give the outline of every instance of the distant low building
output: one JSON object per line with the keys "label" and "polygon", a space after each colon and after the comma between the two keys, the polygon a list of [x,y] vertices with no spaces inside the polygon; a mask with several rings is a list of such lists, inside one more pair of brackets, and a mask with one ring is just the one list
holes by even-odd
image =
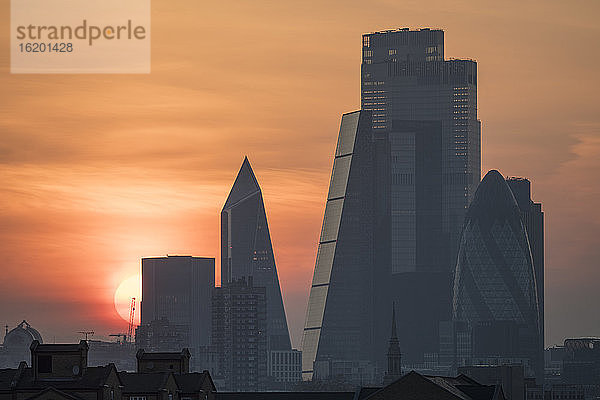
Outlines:
{"label": "distant low building", "polygon": [[30,350],[29,348],[34,339],[43,344],[42,335],[27,322],[24,320],[14,328],[9,331],[8,324],[6,327],[5,335],[2,346],[0,348],[0,367],[11,368],[17,367],[21,362],[29,359]]}
{"label": "distant low building", "polygon": [[544,367],[545,383],[550,384],[557,384],[561,383],[561,378],[563,363],[566,353],[564,346],[553,346],[548,348],[544,352]]}
{"label": "distant low building", "polygon": [[357,386],[371,385],[379,381],[380,374],[378,370],[372,362],[368,360],[350,360],[323,358],[314,362],[313,380],[317,381],[336,382],[343,382]]}
{"label": "distant low building", "polygon": [[563,360],[562,375],[562,382],[565,384],[571,384],[597,386],[600,388],[600,338],[570,338],[564,340],[565,356]]}
{"label": "distant low building", "polygon": [[87,342],[89,347],[88,360],[88,366],[103,366],[113,362],[116,368],[121,371],[135,371],[135,348],[134,344],[127,341],[118,341],[112,342],[97,340],[88,340]]}
{"label": "distant low building", "polygon": [[293,348],[292,350],[274,350],[270,351],[268,359],[268,375],[271,380],[271,386],[278,387],[287,388],[288,384],[298,382],[302,380],[302,352]]}

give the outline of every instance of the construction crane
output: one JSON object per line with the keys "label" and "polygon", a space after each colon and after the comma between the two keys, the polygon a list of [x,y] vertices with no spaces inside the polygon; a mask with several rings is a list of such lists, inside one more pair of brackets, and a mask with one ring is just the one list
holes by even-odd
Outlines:
{"label": "construction crane", "polygon": [[93,331],[78,331],[77,333],[85,335],[85,340],[87,343],[88,339],[88,335],[91,336],[93,336],[95,332]]}
{"label": "construction crane", "polygon": [[131,300],[130,311],[128,328],[127,335],[127,340],[131,343],[133,342],[132,338],[134,329],[134,325],[135,305],[135,297],[132,297]]}

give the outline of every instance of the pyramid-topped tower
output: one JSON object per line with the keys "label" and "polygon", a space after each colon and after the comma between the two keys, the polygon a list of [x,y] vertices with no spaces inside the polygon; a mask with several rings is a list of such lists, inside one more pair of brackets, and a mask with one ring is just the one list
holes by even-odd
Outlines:
{"label": "pyramid-topped tower", "polygon": [[221,213],[221,279],[223,284],[245,277],[252,277],[254,286],[261,286],[266,288],[267,298],[267,333],[269,337],[268,341],[270,350],[291,350],[291,345],[274,256],[261,190],[247,157],[245,157]]}

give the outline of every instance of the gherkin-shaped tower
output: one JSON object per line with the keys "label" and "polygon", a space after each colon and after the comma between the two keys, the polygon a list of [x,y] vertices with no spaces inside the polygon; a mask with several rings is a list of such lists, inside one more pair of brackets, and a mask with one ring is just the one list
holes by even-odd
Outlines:
{"label": "gherkin-shaped tower", "polygon": [[471,343],[469,354],[457,354],[463,363],[480,363],[491,358],[509,359],[523,362],[530,375],[540,376],[541,361],[539,351],[539,303],[531,251],[526,231],[521,219],[519,208],[511,190],[499,171],[491,170],[482,180],[466,215],[456,266],[453,295],[453,319],[466,327]]}

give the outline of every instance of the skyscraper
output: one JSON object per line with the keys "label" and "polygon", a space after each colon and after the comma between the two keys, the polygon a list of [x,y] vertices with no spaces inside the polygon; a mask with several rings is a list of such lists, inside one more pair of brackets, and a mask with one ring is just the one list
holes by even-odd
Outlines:
{"label": "skyscraper", "polygon": [[214,287],[214,274],[215,262],[214,258],[206,258],[186,256],[167,256],[169,257],[146,258],[142,259],[142,286],[141,325],[147,325],[157,320],[166,319],[169,324],[180,327],[187,327],[190,343],[187,345],[194,356],[200,347],[209,345],[211,332],[211,298]]}
{"label": "skyscraper", "polygon": [[[376,277],[373,234],[374,220],[374,185],[375,171],[370,113],[356,111],[342,116],[316,261],[303,336],[303,378],[312,379],[317,364],[332,363],[343,361],[367,364],[373,361],[374,312],[376,297],[373,288]],[[332,370],[330,365],[320,370]]]}
{"label": "skyscraper", "polygon": [[465,323],[470,336],[471,348],[470,360],[458,360],[458,364],[485,363],[487,359],[509,359],[523,363],[528,375],[543,379],[543,362],[539,348],[539,303],[533,259],[525,226],[521,219],[520,210],[510,188],[498,171],[492,170],[483,179],[467,212],[456,267],[453,295],[453,320]]}
{"label": "skyscraper", "polygon": [[526,230],[532,255],[537,288],[539,315],[538,317],[540,330],[539,350],[543,355],[545,339],[545,331],[544,326],[545,322],[544,311],[545,276],[544,249],[544,214],[542,210],[542,204],[535,202],[531,199],[531,183],[527,178],[509,177],[506,181],[511,189],[519,207],[523,224]]}
{"label": "skyscraper", "polygon": [[225,388],[219,388],[231,391],[258,391],[266,389],[267,377],[267,329],[266,291],[265,287],[254,287],[251,276],[247,280],[243,278],[224,284],[220,287],[215,288],[212,300],[212,317],[213,321],[212,340],[218,359],[218,369],[214,375],[225,382]]}
{"label": "skyscraper", "polygon": [[531,198],[531,183],[527,178],[509,177],[506,181],[511,189],[519,207],[521,213],[522,221],[525,227],[527,234],[532,254],[536,280],[539,305],[539,317],[542,342],[543,346],[544,332],[544,263],[544,214],[542,210],[542,204],[534,202]]}
{"label": "skyscraper", "polygon": [[[305,379],[310,379],[319,365],[327,360],[346,360],[385,372],[389,322],[391,315],[390,304],[396,304],[399,344],[404,349],[403,362],[417,366],[439,355],[440,322],[451,320],[452,281],[461,229],[465,213],[480,178],[480,123],[477,119],[477,64],[471,60],[444,60],[444,31],[424,29],[417,31],[403,29],[364,34],[362,44],[361,89],[362,112],[343,115],[334,163],[306,319],[303,346],[303,369]],[[348,148],[340,152],[341,142]]]}
{"label": "skyscraper", "polygon": [[[388,263],[391,299],[397,306],[400,342],[404,350],[404,360],[410,364],[422,363],[425,355],[439,353],[439,322],[450,319],[451,281],[465,212],[480,179],[480,123],[477,117],[477,63],[471,60],[444,60],[444,31],[424,29],[413,31],[406,28],[365,34],[362,39],[361,96],[362,110],[372,110],[374,136],[387,146],[387,157],[380,161],[378,182],[387,182],[387,190],[379,192],[390,200],[378,211],[389,218],[390,228],[378,230],[384,236],[375,240],[379,243],[389,242],[388,259],[380,258],[379,263]],[[378,354],[384,353],[386,339],[382,329],[377,330],[382,333]]]}
{"label": "skyscraper", "polygon": [[269,350],[291,350],[289,334],[274,256],[261,190],[257,180],[246,156],[240,169],[221,213],[221,281],[226,284],[244,277],[252,277],[255,287],[266,287],[268,346]]}

